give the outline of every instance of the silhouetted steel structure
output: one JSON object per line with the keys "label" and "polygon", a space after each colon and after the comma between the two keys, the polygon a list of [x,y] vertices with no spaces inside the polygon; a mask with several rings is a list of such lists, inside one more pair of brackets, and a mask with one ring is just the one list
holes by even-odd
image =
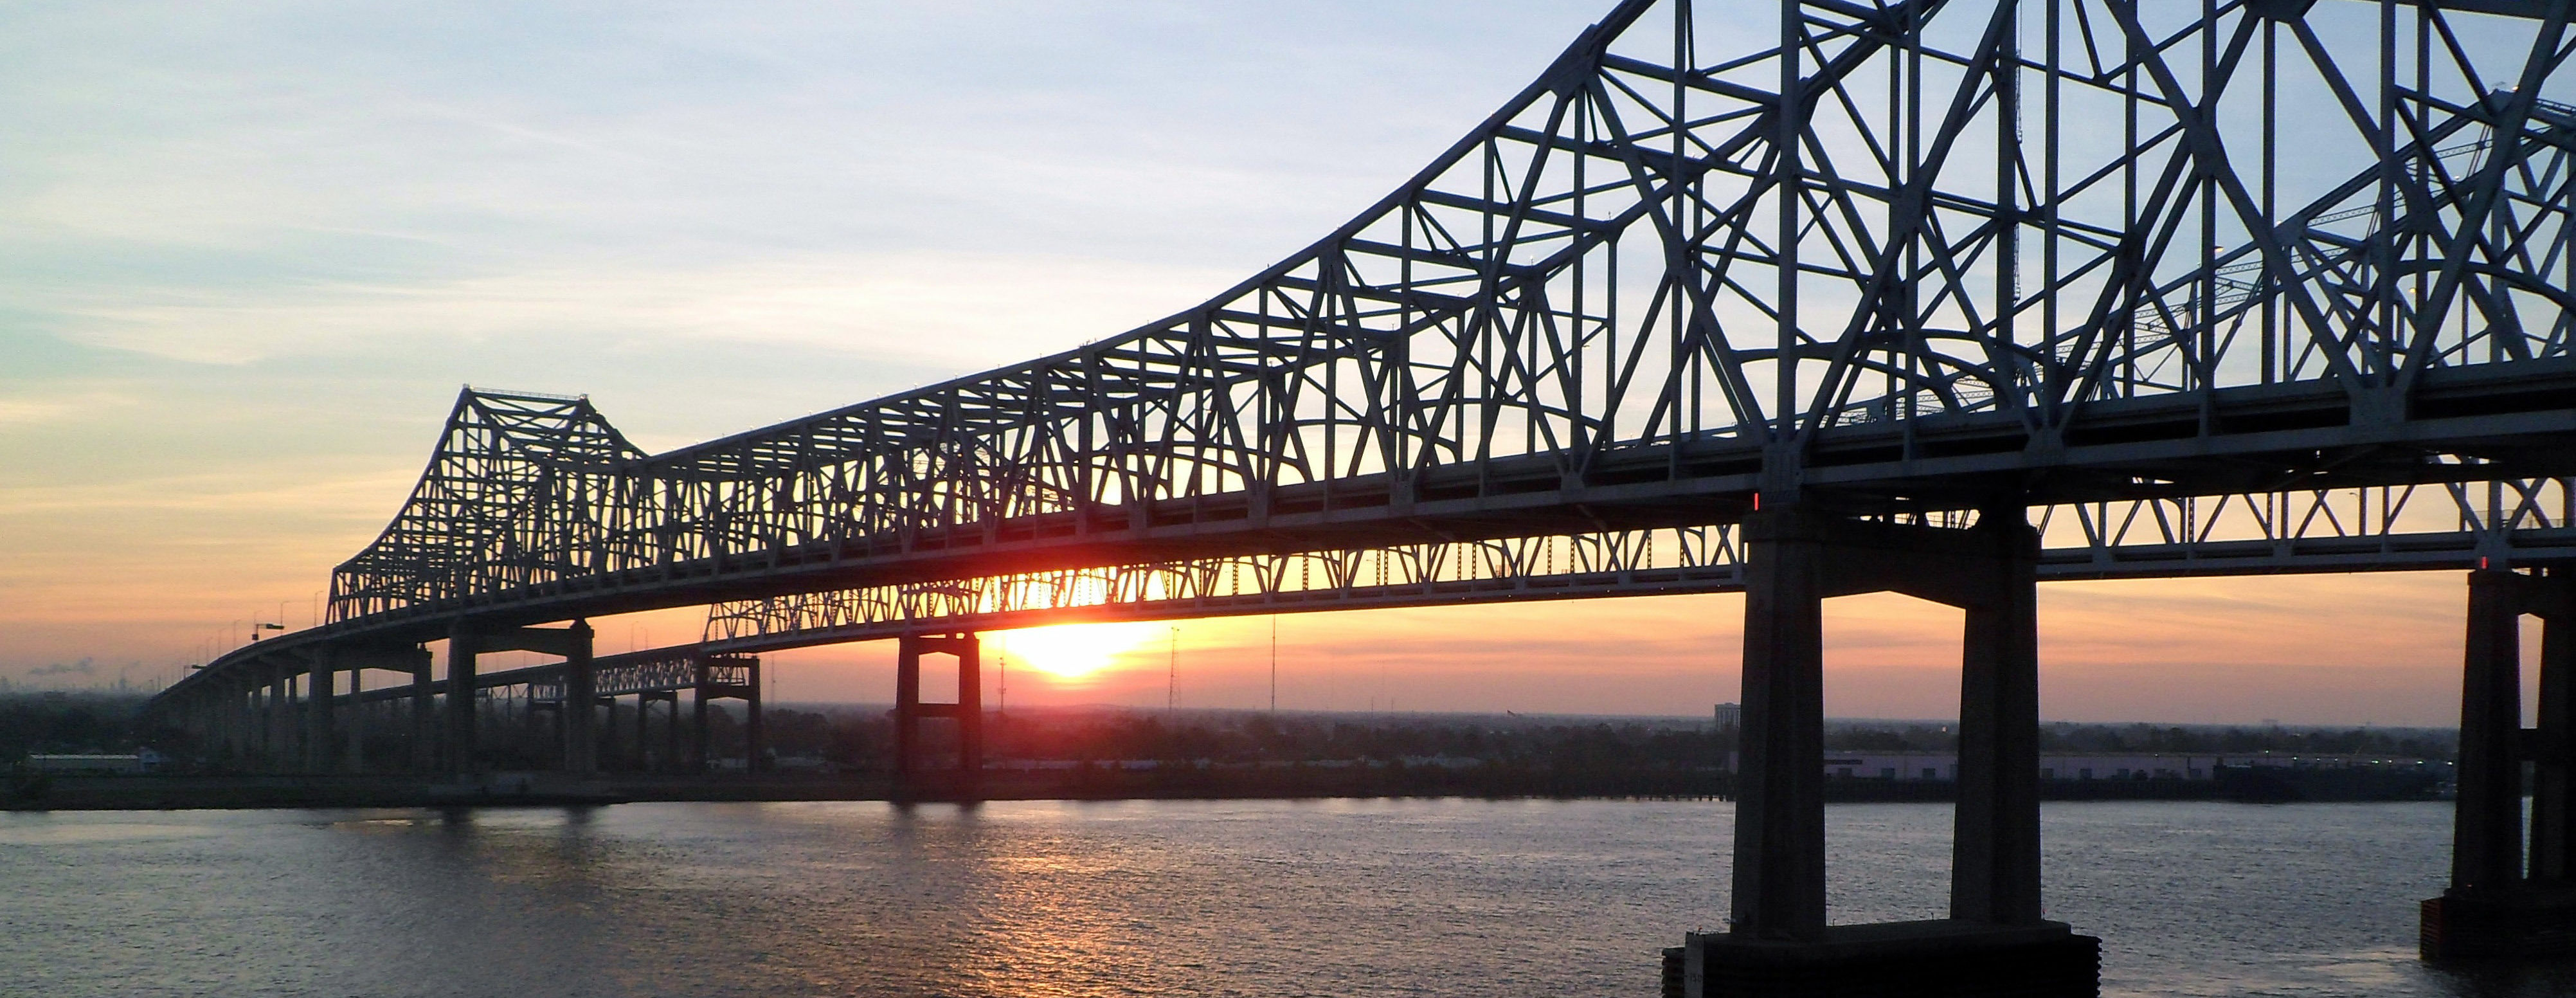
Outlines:
{"label": "silhouetted steel structure", "polygon": [[[1941,952],[2040,946],[2032,993],[2057,993],[2091,966],[2072,936],[2038,921],[2032,601],[2036,579],[2455,567],[2515,578],[2570,557],[2576,429],[2576,241],[2566,3],[2050,0],[1732,3],[1632,0],[1579,37],[1539,78],[1393,194],[1289,259],[1183,313],[1072,351],[664,454],[640,453],[584,399],[466,390],[413,497],[379,539],[334,571],[330,624],[230,654],[162,698],[235,728],[244,699],[290,684],[445,638],[469,688],[475,641],[544,645],[532,625],[652,608],[713,605],[707,649],[946,634],[1051,621],[1741,588],[1748,592],[1743,786],[1732,931],[1693,939],[1680,965],[1692,989],[1756,988],[1827,941],[1821,859],[1817,600],[1887,588],[1966,607],[1962,788],[1953,918],[1928,937]],[[2530,751],[2504,740],[2464,760],[2463,828],[2502,828],[2500,804],[2471,792]],[[2454,891],[2523,891],[2564,863],[2505,878],[2501,859]],[[2466,711],[2474,742],[2503,721],[2507,685],[2479,679],[2492,696]],[[2472,680],[2495,657],[2472,640]]]}

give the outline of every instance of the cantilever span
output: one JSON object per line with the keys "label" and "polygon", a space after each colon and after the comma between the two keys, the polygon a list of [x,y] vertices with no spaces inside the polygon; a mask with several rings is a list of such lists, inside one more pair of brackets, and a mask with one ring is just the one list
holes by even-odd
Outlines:
{"label": "cantilever span", "polygon": [[[1724,590],[1746,593],[1744,770],[1730,934],[1694,939],[1673,972],[1704,984],[1766,959],[1760,946],[1899,945],[1840,936],[1824,921],[1819,780],[1821,599],[1893,589],[1965,610],[1962,790],[1948,952],[2000,947],[2080,977],[2082,947],[2038,915],[2034,584],[2045,578],[2468,568],[2490,604],[2558,618],[2576,500],[2576,103],[2566,2],[2385,3],[1916,0],[1912,2],[1633,0],[1619,5],[1419,174],[1330,234],[1196,307],[1070,351],[655,456],[634,449],[586,399],[466,390],[412,496],[380,538],[334,570],[329,624],[224,656],[159,701],[203,720],[309,676],[305,760],[329,760],[333,674],[375,666],[410,670],[423,726],[436,693],[418,645],[449,641],[447,766],[472,770],[476,654],[511,647],[561,654],[567,765],[586,767],[594,678],[584,617],[709,605],[711,649],[897,637],[899,730],[941,711],[972,729],[981,708],[920,703],[918,657],[954,653],[972,677],[976,630],[1060,619]],[[2510,738],[2464,756],[2462,897],[2523,896],[2503,866],[2504,769],[2522,762]],[[2469,742],[2519,722],[2501,609],[2471,637]],[[2576,820],[2536,821],[2530,870],[2576,867]],[[2565,811],[2576,787],[2553,755],[2554,798]]]}
{"label": "cantilever span", "polygon": [[2542,95],[2555,63],[2519,43],[2382,88],[2402,126],[2280,141],[2278,120],[2225,128],[2269,92],[2313,90],[2302,111],[2336,113],[2374,86],[2347,78],[2334,42],[2377,17],[2366,6],[2330,5],[2288,22],[2246,12],[2203,26],[2163,9],[2061,5],[2054,48],[2036,41],[2038,9],[1912,5],[1869,18],[1802,7],[1829,30],[1797,54],[1644,51],[1629,36],[1670,34],[1631,3],[1579,40],[1538,81],[1401,190],[1318,244],[1193,310],[1078,350],[658,456],[635,454],[585,404],[496,395],[462,399],[440,460],[386,535],[334,572],[334,619],[431,632],[458,607],[540,620],[777,591],[970,578],[1014,571],[1724,521],[1767,480],[1862,514],[1967,508],[1998,487],[2050,501],[2547,476],[2531,443],[2565,431],[2563,204],[2567,111]]}

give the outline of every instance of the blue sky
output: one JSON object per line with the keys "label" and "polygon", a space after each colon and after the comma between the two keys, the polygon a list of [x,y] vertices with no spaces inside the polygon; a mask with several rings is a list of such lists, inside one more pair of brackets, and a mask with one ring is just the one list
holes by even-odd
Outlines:
{"label": "blue sky", "polygon": [[[0,678],[90,658],[98,678],[164,679],[257,616],[301,626],[330,566],[365,543],[400,504],[460,383],[589,395],[643,447],[664,449],[1075,345],[1178,310],[1297,250],[1380,197],[1520,88],[1607,2],[1391,3],[18,3],[0,15],[0,485]],[[2439,722],[2457,695],[2439,664],[2456,658],[2455,578],[2057,590],[2050,625],[2098,671],[2069,675],[2052,716]],[[1284,705],[1665,712],[1733,697],[1734,601],[1711,599],[1300,618],[1283,626]],[[1883,600],[1845,614],[1843,712],[1932,717],[1955,686],[1954,622]],[[1185,624],[1184,654],[1207,667],[1194,703],[1258,704],[1266,622]],[[2099,644],[2100,623],[2142,614],[2241,621],[2256,640],[2234,652]],[[811,696],[884,699],[883,654],[850,647],[809,652],[786,676]],[[2289,596],[2332,602],[2366,592],[2422,607],[2347,629],[2337,647],[2277,626],[2299,615]],[[1061,697],[1161,703],[1160,646],[1138,668]],[[2270,697],[2214,696],[2185,688],[2247,663],[2274,670]],[[2341,699],[2316,697],[2312,658],[2379,670]],[[683,614],[629,627],[635,644],[686,638]]]}

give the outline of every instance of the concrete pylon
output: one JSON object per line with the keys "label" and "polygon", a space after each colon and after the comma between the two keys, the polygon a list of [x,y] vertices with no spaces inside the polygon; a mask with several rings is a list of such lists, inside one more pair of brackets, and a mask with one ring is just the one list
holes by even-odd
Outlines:
{"label": "concrete pylon", "polygon": [[411,769],[416,773],[431,773],[437,766],[439,737],[435,722],[437,689],[434,679],[432,658],[425,651],[412,660],[410,753]]}
{"label": "concrete pylon", "polygon": [[[899,639],[895,719],[896,727],[895,779],[897,793],[911,793],[923,769],[920,753],[920,722],[929,717],[951,717],[957,722],[959,754],[954,793],[970,797],[978,794],[983,754],[983,721],[980,696],[980,639],[971,633],[945,635],[906,634]],[[921,698],[921,658],[931,654],[953,655],[958,662],[955,700],[950,703],[925,703]]]}
{"label": "concrete pylon", "polygon": [[597,743],[593,725],[595,677],[593,664],[594,630],[584,621],[576,620],[566,632],[564,696],[560,718],[563,737],[563,761],[566,772],[590,774],[598,771]]}
{"label": "concrete pylon", "polygon": [[1991,552],[1962,573],[1958,604],[1964,611],[1962,684],[1950,918],[2003,926],[2041,923],[2037,581],[2040,540],[2018,506],[1984,511],[1971,539]]}
{"label": "concrete pylon", "polygon": [[326,645],[315,650],[308,666],[307,696],[305,705],[304,768],[311,773],[327,773],[335,768],[334,702],[336,683],[331,649]]}
{"label": "concrete pylon", "polygon": [[2527,876],[2540,884],[2576,886],[2576,604],[2576,570],[2555,568],[2548,571],[2551,611],[2543,619],[2538,676],[2537,728],[2528,745],[2534,772],[2532,825]]}
{"label": "concrete pylon", "polygon": [[[2451,886],[2440,896],[2421,903],[2421,954],[2427,958],[2564,956],[2576,951],[2576,827],[2571,827],[2570,743],[2576,736],[2576,572],[2564,566],[2526,572],[2493,566],[2469,573]],[[2522,729],[2521,617],[2537,615],[2543,622],[2537,729]],[[2532,765],[2532,810],[2527,843],[2523,820],[2524,764]]]}
{"label": "concrete pylon", "polygon": [[446,769],[449,774],[463,776],[476,772],[478,767],[477,660],[481,651],[483,635],[470,624],[460,623],[450,629],[448,637],[446,691]]}
{"label": "concrete pylon", "polygon": [[1778,513],[1748,517],[1742,528],[1747,550],[1742,670],[1742,726],[1734,840],[1731,931],[1750,938],[1810,941],[1820,939],[1826,926],[1823,785],[1822,602],[1824,598],[1824,525],[1812,518]]}
{"label": "concrete pylon", "polygon": [[266,716],[267,768],[272,773],[288,773],[300,767],[294,751],[296,720],[293,710],[294,676],[283,663],[271,658],[266,666],[269,697]]}
{"label": "concrete pylon", "polygon": [[[1839,518],[1795,507],[1753,513],[1742,522],[1747,586],[1732,909],[1726,934],[1691,934],[1668,955],[1685,996],[1898,993],[2072,996],[2098,994],[2099,941],[2042,919],[2038,787],[2036,588],[2038,540],[2017,502],[1982,510],[1977,526],[1965,529]],[[1866,926],[1830,926],[1826,908],[1823,748],[1822,603],[1827,597],[1893,591],[1963,609],[1961,730],[1951,912],[1946,920]]]}
{"label": "concrete pylon", "polygon": [[2521,734],[2520,587],[2523,576],[2502,569],[2470,572],[2455,810],[2455,835],[2451,887],[2456,890],[2512,886],[2523,878],[2522,766],[2517,744]]}

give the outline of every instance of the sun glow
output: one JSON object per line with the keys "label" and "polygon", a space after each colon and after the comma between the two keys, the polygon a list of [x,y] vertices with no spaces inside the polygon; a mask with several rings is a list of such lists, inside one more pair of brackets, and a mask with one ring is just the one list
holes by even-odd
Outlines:
{"label": "sun glow", "polygon": [[1157,632],[1154,625],[1143,623],[1103,623],[1061,625],[1006,632],[1001,641],[1005,651],[1013,660],[1060,679],[1085,679],[1109,665],[1118,655],[1141,646]]}

